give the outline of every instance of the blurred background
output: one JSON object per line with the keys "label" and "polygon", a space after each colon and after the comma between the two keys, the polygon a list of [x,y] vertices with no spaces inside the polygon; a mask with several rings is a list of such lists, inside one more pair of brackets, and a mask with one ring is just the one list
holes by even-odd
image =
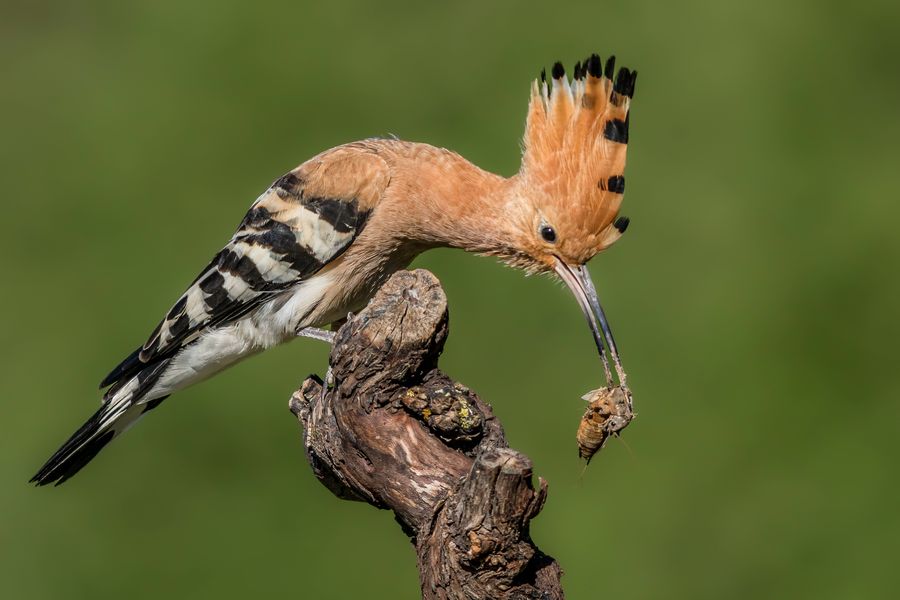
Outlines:
{"label": "blurred background", "polygon": [[178,295],[232,233],[252,200],[280,175],[325,148],[364,137],[392,134],[456,150],[486,169],[510,176],[516,171],[530,80],[559,58],[569,66],[593,50],[638,70],[623,213],[633,220],[626,237],[590,265],[630,375],[638,419],[584,470],[573,439],[584,405],[579,396],[602,383],[599,363],[582,315],[566,289],[457,251],[434,251],[416,262],[440,276],[451,302],[451,331],[442,368],[492,403],[514,447],[527,453],[550,486],[549,502],[532,527],[537,544],[561,562],[570,598],[888,598],[899,585],[898,395],[900,158],[900,11],[896,2],[551,2],[141,2],[3,2],[0,18],[0,175],[4,211],[0,399],[0,596],[19,599],[206,597],[417,598],[419,592],[413,549],[387,512],[335,499],[309,472],[287,398],[308,373],[325,371],[326,347],[305,340],[268,352],[172,399],[62,488],[34,490],[25,481],[96,407],[101,376],[142,341]]}

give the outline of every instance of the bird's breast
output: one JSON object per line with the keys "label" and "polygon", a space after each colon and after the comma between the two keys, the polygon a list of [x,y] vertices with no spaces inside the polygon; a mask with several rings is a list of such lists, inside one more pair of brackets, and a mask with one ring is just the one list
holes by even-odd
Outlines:
{"label": "bird's breast", "polygon": [[347,313],[360,311],[393,273],[408,266],[417,253],[396,250],[382,254],[356,252],[352,246],[340,259],[302,285],[284,305],[284,318],[293,317],[293,331],[303,327],[321,327],[346,318]]}

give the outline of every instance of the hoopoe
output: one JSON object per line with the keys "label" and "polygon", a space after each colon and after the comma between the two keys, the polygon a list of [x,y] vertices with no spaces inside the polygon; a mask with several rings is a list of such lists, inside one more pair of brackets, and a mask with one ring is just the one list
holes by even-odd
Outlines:
{"label": "hoopoe", "polygon": [[604,62],[595,54],[576,66],[570,83],[560,62],[532,83],[520,173],[507,178],[484,171],[454,152],[424,144],[390,139],[370,139],[339,146],[317,155],[275,181],[253,204],[232,237],[173,305],[146,342],[111,371],[100,384],[107,388],[101,408],[51,457],[32,479],[37,485],[60,484],[74,475],[114,438],[173,393],[201,381],[247,357],[301,335],[330,341],[333,333],[321,329],[362,308],[387,278],[429,248],[452,247],[495,257],[529,273],[555,273],[570,287],[587,319],[603,363],[607,382],[613,382],[603,343],[608,347],[620,385],[626,382],[616,345],[586,266],[588,260],[617,241],[630,223],[618,214],[623,195],[630,103],[637,73],[624,67],[615,72],[614,56]]}

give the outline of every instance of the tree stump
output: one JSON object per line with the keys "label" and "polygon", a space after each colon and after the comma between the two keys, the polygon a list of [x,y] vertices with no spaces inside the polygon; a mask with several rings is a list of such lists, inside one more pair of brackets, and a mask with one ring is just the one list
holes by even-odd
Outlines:
{"label": "tree stump", "polygon": [[529,535],[529,521],[539,513],[547,495],[547,483],[540,479],[536,490],[532,484],[532,463],[526,456],[508,447],[499,421],[477,395],[436,368],[448,331],[447,300],[437,278],[426,270],[401,271],[390,278],[361,313],[351,318],[338,330],[329,360],[334,384],[323,396],[321,380],[311,375],[293,396],[289,407],[302,425],[306,456],[317,478],[339,498],[363,501],[391,511],[416,548],[423,599],[563,599],[558,563],[535,547]]}

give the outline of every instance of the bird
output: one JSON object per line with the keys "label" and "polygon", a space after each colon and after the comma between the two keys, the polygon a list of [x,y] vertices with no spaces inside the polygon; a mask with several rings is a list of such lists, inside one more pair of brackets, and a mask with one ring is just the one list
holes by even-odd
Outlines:
{"label": "bird", "polygon": [[[618,214],[625,187],[624,171],[629,134],[629,114],[637,73],[594,54],[574,65],[571,80],[560,61],[531,82],[519,173],[505,177],[483,170],[451,150],[395,138],[372,138],[336,146],[317,155],[275,180],[253,203],[231,238],[178,298],[143,344],[118,364],[99,384],[104,391],[102,405],[45,463],[30,481],[39,486],[63,483],[77,473],[110,442],[171,395],[271,347],[302,336],[332,341],[334,325],[361,309],[393,272],[406,268],[415,257],[430,248],[451,247],[495,258],[529,274],[554,274],[570,288],[586,318],[608,379],[624,385],[626,374],[586,263],[621,238],[630,220]],[[607,353],[614,363],[615,376],[611,373]]]}

